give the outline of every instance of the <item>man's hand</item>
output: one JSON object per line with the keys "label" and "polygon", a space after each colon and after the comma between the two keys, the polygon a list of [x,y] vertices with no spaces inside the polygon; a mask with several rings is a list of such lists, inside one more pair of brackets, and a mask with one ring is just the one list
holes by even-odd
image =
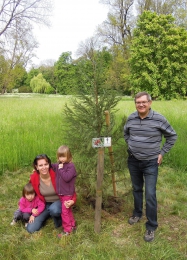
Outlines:
{"label": "man's hand", "polygon": [[158,165],[161,165],[162,161],[162,157],[163,158],[161,154],[159,154],[158,159],[157,163],[158,161]]}

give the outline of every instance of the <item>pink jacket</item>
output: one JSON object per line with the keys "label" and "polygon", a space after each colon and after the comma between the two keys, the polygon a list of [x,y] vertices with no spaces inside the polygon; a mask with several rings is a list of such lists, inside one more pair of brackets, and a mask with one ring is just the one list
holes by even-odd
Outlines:
{"label": "pink jacket", "polygon": [[[40,200],[38,196],[35,196],[33,200],[31,202],[26,199],[27,198],[21,197],[21,199],[19,201],[19,207],[20,211],[26,213],[30,213],[34,216],[37,216],[42,213],[42,212],[45,208],[45,203],[41,200]],[[36,215],[32,213],[32,209],[33,209],[36,208],[38,209],[38,214]]]}

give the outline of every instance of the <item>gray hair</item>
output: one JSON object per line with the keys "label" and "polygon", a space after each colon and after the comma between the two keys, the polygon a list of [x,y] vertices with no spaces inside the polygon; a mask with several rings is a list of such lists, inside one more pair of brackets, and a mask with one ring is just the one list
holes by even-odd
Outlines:
{"label": "gray hair", "polygon": [[146,92],[140,92],[136,94],[134,100],[135,102],[136,100],[136,99],[141,97],[145,95],[146,97],[147,95],[147,100],[150,101],[152,100],[150,94],[149,94]]}

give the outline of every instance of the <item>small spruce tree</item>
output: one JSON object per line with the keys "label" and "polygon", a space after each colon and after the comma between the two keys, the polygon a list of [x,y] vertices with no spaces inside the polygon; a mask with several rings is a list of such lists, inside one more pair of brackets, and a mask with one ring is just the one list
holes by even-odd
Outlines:
{"label": "small spruce tree", "polygon": [[[125,165],[126,155],[125,143],[123,139],[123,126],[125,122],[125,117],[120,125],[116,125],[115,120],[115,114],[117,111],[116,107],[121,98],[122,97],[117,96],[117,93],[108,88],[106,83],[106,72],[109,68],[111,59],[108,57],[110,56],[109,52],[104,49],[101,52],[91,47],[90,48],[86,48],[87,52],[85,52],[84,59],[80,64],[87,63],[87,68],[90,67],[90,72],[85,75],[85,71],[79,67],[80,73],[80,77],[87,80],[82,82],[84,91],[85,92],[86,85],[89,85],[89,95],[84,94],[80,94],[75,98],[72,99],[69,105],[66,104],[63,113],[63,138],[68,146],[71,147],[78,174],[77,183],[81,190],[78,192],[86,193],[83,195],[90,196],[95,194],[95,187],[97,167],[97,159],[98,149],[92,147],[92,138],[112,136],[112,144],[114,148],[114,157],[116,170],[123,171]],[[106,187],[112,187],[111,174],[111,167],[108,152],[105,148],[105,163],[104,186]],[[110,114],[110,127],[107,127],[105,121],[105,113],[106,109]]]}

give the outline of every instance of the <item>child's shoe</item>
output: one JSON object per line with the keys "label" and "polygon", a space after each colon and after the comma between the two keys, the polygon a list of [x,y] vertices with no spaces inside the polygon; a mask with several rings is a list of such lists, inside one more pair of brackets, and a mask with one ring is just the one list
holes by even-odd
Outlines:
{"label": "child's shoe", "polygon": [[15,225],[16,223],[15,219],[14,218],[10,224],[11,225]]}
{"label": "child's shoe", "polygon": [[59,238],[65,237],[63,236],[68,236],[72,233],[68,232],[63,232],[59,234],[56,236]]}

